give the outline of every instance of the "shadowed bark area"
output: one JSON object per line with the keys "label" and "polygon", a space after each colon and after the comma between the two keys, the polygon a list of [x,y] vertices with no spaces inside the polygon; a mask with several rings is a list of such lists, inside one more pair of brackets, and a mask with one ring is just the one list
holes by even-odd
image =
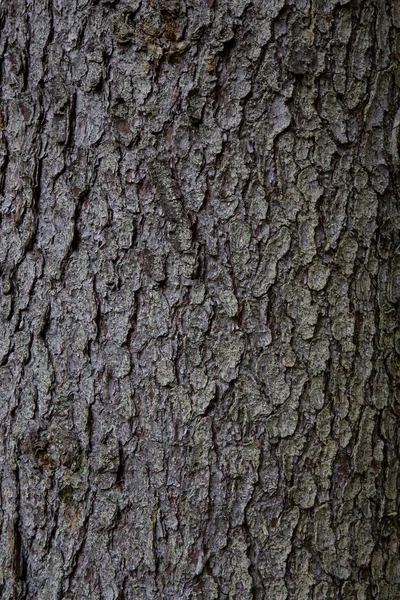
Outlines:
{"label": "shadowed bark area", "polygon": [[0,598],[6,600],[395,600],[400,598],[399,522],[400,282],[399,206],[400,74],[400,4],[395,0],[4,0],[0,5],[0,434]]}

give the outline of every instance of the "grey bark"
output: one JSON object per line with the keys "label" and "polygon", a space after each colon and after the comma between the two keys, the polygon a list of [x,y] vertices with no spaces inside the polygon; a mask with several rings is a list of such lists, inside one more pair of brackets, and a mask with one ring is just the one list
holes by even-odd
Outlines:
{"label": "grey bark", "polygon": [[0,527],[0,597],[5,600],[163,600],[167,599],[284,600],[394,600],[400,598],[398,487],[400,374],[399,109],[400,5],[396,0],[119,0],[4,0],[0,6],[1,96],[0,100],[1,286],[0,309]]}

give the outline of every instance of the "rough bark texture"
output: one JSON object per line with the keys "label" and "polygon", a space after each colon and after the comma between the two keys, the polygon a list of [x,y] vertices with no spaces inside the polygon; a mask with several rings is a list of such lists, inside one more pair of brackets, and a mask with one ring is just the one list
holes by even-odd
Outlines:
{"label": "rough bark texture", "polygon": [[179,600],[286,600],[394,600],[400,598],[398,487],[400,373],[399,106],[400,4],[397,0],[120,0],[4,0],[0,6],[1,43],[0,180],[1,205],[0,390],[1,502],[0,591],[3,600]]}

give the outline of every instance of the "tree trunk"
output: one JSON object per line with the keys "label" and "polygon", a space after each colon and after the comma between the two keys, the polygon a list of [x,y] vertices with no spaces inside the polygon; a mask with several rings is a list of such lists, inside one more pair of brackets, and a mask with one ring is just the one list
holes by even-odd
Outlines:
{"label": "tree trunk", "polygon": [[1,205],[0,390],[1,503],[0,595],[3,600],[287,600],[395,600],[400,598],[399,522],[398,507],[400,364],[399,142],[400,136],[400,4],[395,0],[120,0],[4,0],[0,8],[1,41],[0,180]]}

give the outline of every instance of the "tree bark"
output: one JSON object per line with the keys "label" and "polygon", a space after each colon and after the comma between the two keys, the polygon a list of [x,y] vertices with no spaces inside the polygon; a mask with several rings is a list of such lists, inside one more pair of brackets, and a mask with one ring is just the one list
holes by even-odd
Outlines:
{"label": "tree bark", "polygon": [[0,6],[1,97],[0,102],[1,285],[0,308],[0,526],[0,597],[5,600],[263,600],[397,600],[400,596],[398,488],[400,381],[399,109],[400,5],[396,0],[119,0],[5,0]]}

